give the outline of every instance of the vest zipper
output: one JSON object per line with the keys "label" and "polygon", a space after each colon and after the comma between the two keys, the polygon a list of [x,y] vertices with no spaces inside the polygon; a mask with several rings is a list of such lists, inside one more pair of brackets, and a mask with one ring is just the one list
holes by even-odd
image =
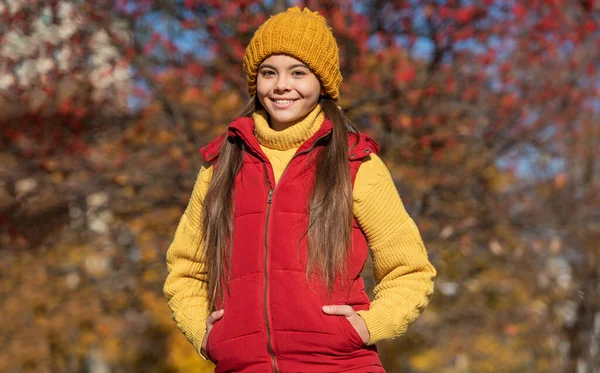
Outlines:
{"label": "vest zipper", "polygon": [[[264,276],[265,282],[263,298],[264,300],[264,310],[267,333],[267,346],[269,354],[270,355],[273,367],[275,373],[279,373],[275,354],[272,346],[270,325],[268,319],[268,304],[267,300],[268,286],[268,271],[267,271],[269,247],[268,242],[268,230],[270,213],[274,191],[278,183],[272,189],[269,179],[266,164],[263,162],[266,184],[269,190],[268,195],[266,217],[264,241],[265,250],[264,263]],[[305,150],[294,155],[288,164],[284,169],[280,177],[279,182],[282,178],[289,165],[296,156],[310,152],[322,138],[327,137],[327,134],[316,139],[309,149]]]}
{"label": "vest zipper", "polygon": [[269,250],[268,241],[268,233],[269,219],[272,201],[272,197],[274,189],[271,188],[269,182],[265,164],[263,162],[263,166],[265,171],[266,183],[269,188],[268,199],[268,203],[266,215],[265,231],[264,240],[265,249],[264,262],[264,276],[265,282],[263,298],[264,300],[264,312],[266,325],[267,335],[267,344],[269,355],[270,355],[273,367],[275,373],[279,373],[277,366],[276,357],[274,351],[272,347],[271,338],[271,333],[270,326],[268,318],[268,305],[267,301],[268,283],[268,272],[267,268],[268,262],[268,254]]}

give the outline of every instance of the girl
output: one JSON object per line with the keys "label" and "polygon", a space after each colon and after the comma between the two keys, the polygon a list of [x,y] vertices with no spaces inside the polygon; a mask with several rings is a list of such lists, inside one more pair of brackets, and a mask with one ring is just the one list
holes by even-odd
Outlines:
{"label": "girl", "polygon": [[[429,261],[417,227],[404,208],[388,170],[377,154],[379,145],[353,127],[336,103],[342,78],[339,66],[337,44],[323,17],[316,12],[294,7],[267,20],[256,32],[247,48],[243,63],[251,100],[223,135],[201,149],[205,162],[201,169],[189,203],[181,219],[167,254],[168,275],[164,290],[177,325],[202,356],[213,361],[218,372],[384,372],[374,344],[401,336],[429,302],[436,273]],[[373,303],[368,299],[361,274],[370,246],[376,283]]]}

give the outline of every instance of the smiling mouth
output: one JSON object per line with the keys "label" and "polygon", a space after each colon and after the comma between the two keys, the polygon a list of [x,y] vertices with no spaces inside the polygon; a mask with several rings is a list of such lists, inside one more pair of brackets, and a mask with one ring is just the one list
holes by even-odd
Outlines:
{"label": "smiling mouth", "polygon": [[297,99],[290,100],[272,99],[270,100],[276,103],[276,104],[283,105],[291,104],[291,103],[296,101]]}

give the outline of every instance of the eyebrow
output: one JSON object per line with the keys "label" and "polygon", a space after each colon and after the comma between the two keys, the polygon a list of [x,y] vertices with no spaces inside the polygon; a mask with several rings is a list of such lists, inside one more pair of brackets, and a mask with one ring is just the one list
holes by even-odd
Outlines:
{"label": "eyebrow", "polygon": [[[289,70],[299,67],[307,68],[308,70],[308,66],[307,66],[303,64],[296,64],[289,66],[288,69]],[[270,68],[274,70],[278,70],[273,66],[268,64],[265,64],[261,66],[260,69],[265,68]]]}

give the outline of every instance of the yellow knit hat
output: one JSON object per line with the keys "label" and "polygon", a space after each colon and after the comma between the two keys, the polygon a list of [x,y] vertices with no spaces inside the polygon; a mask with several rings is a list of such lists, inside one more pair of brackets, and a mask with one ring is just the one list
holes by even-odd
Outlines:
{"label": "yellow knit hat", "polygon": [[243,62],[243,68],[246,74],[248,91],[251,96],[256,93],[256,86],[257,70],[262,61],[273,54],[286,54],[303,61],[317,76],[328,94],[333,100],[337,101],[339,97],[339,88],[342,78],[339,66],[339,49],[335,39],[323,16],[306,8],[302,9],[293,6],[286,11],[273,16],[264,22],[255,33],[246,50]]}

